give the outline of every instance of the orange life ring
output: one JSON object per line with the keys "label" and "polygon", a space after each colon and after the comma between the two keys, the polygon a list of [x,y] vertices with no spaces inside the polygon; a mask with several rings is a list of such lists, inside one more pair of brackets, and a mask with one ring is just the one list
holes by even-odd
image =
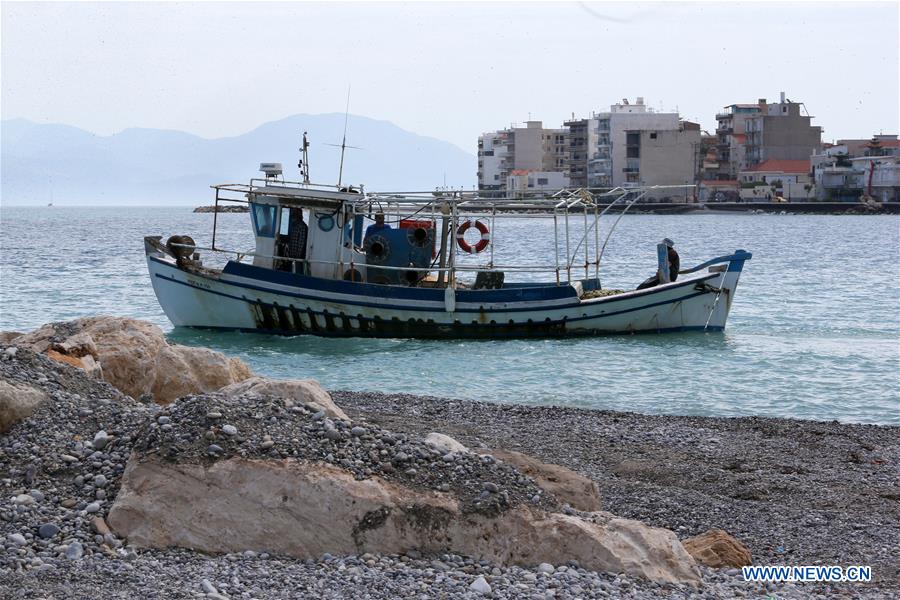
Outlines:
{"label": "orange life ring", "polygon": [[479,253],[486,249],[490,242],[490,233],[486,224],[480,221],[474,221],[474,224],[481,234],[481,239],[473,246],[466,242],[464,234],[473,224],[473,220],[468,220],[458,228],[456,235],[456,240],[461,250],[467,253],[474,254]]}

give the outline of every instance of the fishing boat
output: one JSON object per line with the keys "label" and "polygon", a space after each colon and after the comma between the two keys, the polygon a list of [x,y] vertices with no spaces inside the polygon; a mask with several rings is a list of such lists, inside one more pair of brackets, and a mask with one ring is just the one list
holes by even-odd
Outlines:
{"label": "fishing boat", "polygon": [[[416,338],[526,338],[724,329],[744,264],[752,255],[742,249],[684,270],[672,266],[669,243],[657,244],[658,265],[654,281],[635,290],[609,290],[600,285],[603,253],[619,219],[649,193],[659,193],[659,186],[604,190],[568,189],[535,196],[480,197],[477,192],[445,191],[373,194],[360,187],[284,181],[280,163],[262,163],[263,176],[244,184],[216,184],[211,245],[199,246],[190,236],[145,236],[145,252],[153,289],[165,314],[175,326],[298,335]],[[503,261],[495,250],[496,231],[509,218],[552,221],[554,256],[522,257],[522,261]],[[220,202],[248,205],[255,248],[251,251],[224,248],[217,244],[216,229]],[[223,258],[221,269],[205,265],[201,251]],[[601,237],[601,219],[611,219],[608,233]]]}

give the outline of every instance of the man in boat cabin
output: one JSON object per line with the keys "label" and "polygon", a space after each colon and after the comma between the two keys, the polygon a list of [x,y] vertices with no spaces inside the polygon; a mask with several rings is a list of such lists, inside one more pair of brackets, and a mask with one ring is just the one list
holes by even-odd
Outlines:
{"label": "man in boat cabin", "polygon": [[[287,235],[279,235],[279,248],[278,255],[288,258],[302,260],[306,258],[306,249],[308,237],[308,226],[303,217],[302,208],[290,207],[288,215],[288,222]],[[306,263],[292,261],[278,261],[276,268],[284,271],[306,273]]]}
{"label": "man in boat cabin", "polygon": [[385,218],[383,212],[379,210],[375,215],[375,223],[367,227],[365,234],[365,238],[367,238],[371,235],[373,235],[385,230],[390,230],[391,226],[385,223]]}

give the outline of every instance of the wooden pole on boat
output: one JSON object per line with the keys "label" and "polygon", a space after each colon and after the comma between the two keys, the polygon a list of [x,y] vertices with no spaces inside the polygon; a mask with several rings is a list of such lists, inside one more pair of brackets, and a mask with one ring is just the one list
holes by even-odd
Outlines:
{"label": "wooden pole on boat", "polygon": [[442,287],[445,280],[445,271],[443,270],[446,266],[447,260],[447,246],[449,231],[449,208],[446,202],[441,207],[442,218],[441,233],[441,246],[439,264],[439,268],[440,268],[437,279],[437,287]]}

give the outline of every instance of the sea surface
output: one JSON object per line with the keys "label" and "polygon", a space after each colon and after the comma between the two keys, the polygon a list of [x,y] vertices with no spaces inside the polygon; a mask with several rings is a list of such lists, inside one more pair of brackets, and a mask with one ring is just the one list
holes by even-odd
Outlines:
{"label": "sea surface", "polygon": [[[209,245],[213,214],[193,214],[190,207],[4,207],[0,207],[0,330],[28,331],[46,322],[102,313],[148,319],[163,328],[173,343],[208,346],[242,358],[257,372],[272,377],[315,377],[330,389],[373,390],[542,405],[561,405],[653,413],[726,416],[755,415],[900,425],[900,216],[687,215],[626,215],[620,222],[604,254],[601,278],[605,288],[631,289],[655,271],[655,243],[664,237],[674,238],[685,268],[742,247],[754,253],[744,270],[725,333],[646,334],[555,340],[454,341],[294,338],[173,328],[156,302],[146,270],[142,237],[148,235],[190,234],[201,246]],[[493,230],[498,263],[513,260],[554,265],[553,221],[519,218],[498,222]],[[240,251],[253,248],[248,214],[219,214],[218,245]],[[574,240],[583,232],[583,222],[574,216],[569,224]],[[616,217],[604,220],[600,244]],[[528,273],[531,280],[548,276]],[[203,252],[206,265],[215,263]],[[594,233],[587,236],[593,250]]]}

